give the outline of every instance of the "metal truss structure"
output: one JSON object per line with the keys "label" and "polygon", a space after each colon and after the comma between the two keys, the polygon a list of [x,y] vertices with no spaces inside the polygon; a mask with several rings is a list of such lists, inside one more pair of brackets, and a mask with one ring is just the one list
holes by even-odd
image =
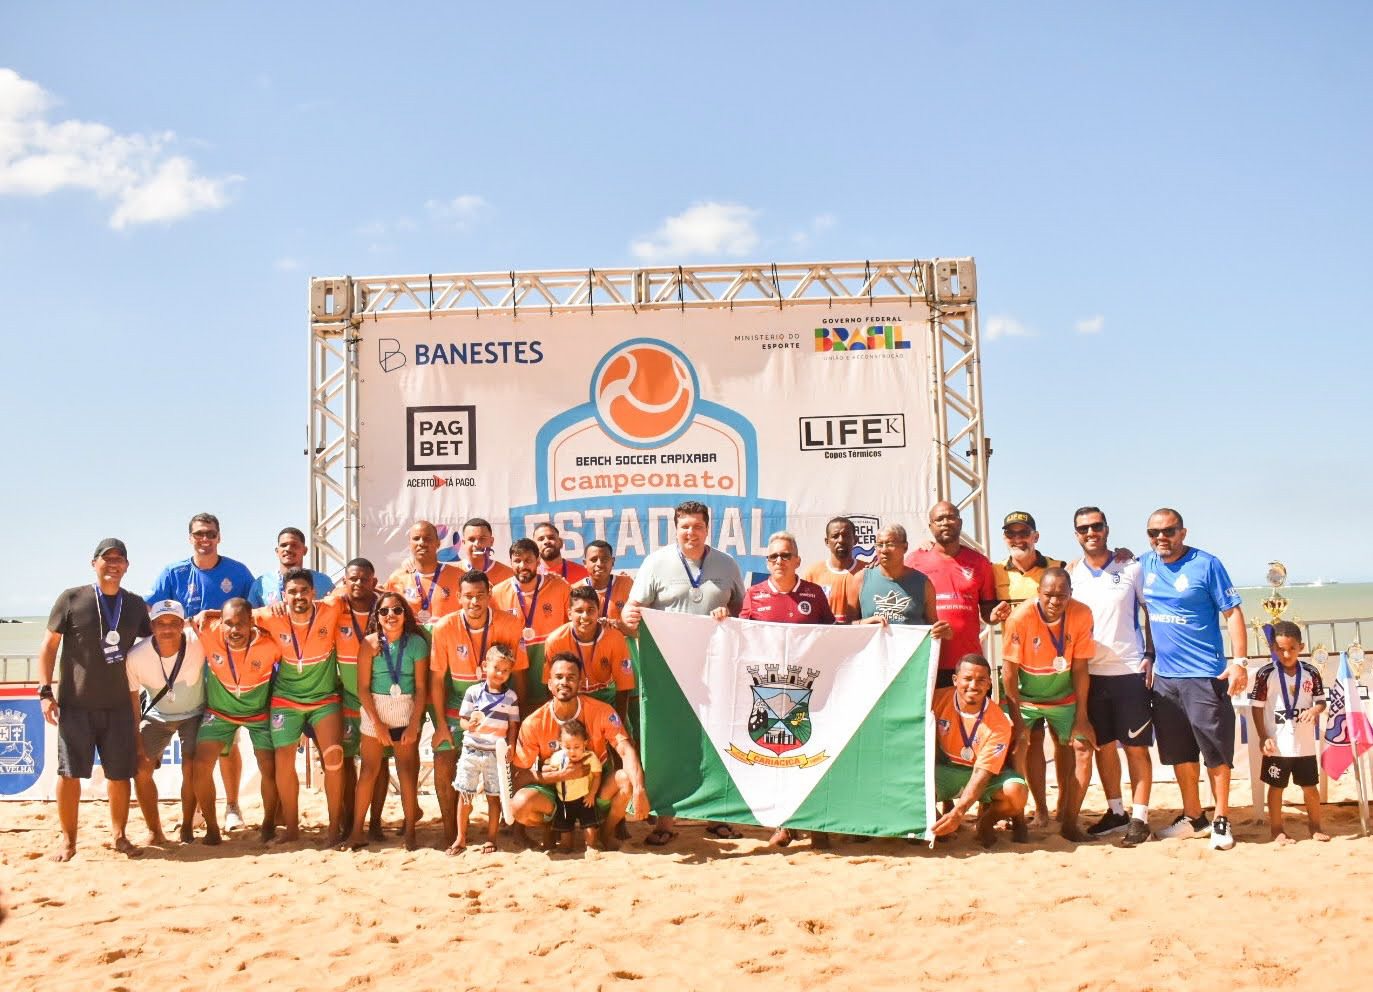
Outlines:
{"label": "metal truss structure", "polygon": [[974,260],[956,259],[781,263],[491,272],[466,274],[315,278],[310,285],[310,408],[308,430],[311,541],[316,569],[338,573],[359,548],[357,383],[358,379],[357,331],[363,322],[426,313],[435,318],[455,314],[629,310],[820,306],[836,303],[924,303],[928,309],[929,395],[937,445],[935,475],[937,496],[954,501],[963,511],[965,540],[985,552],[988,546],[987,463],[990,451],[984,428]]}

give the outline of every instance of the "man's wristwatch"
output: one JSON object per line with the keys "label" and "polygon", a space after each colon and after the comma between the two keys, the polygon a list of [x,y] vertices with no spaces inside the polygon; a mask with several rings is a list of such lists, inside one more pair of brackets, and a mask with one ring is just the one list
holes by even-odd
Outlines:
{"label": "man's wristwatch", "polygon": [[37,697],[41,700],[45,699],[50,700],[55,699],[51,683],[48,684],[39,685],[37,692]]}

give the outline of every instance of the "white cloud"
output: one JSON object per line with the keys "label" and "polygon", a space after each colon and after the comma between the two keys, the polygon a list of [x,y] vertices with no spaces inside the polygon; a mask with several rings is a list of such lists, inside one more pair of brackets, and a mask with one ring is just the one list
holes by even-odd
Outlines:
{"label": "white cloud", "polygon": [[753,223],[759,212],[739,204],[706,202],[694,205],[676,216],[668,217],[650,238],[633,241],[629,247],[635,256],[646,261],[675,260],[703,256],[743,256],[753,251],[760,241]]}
{"label": "white cloud", "polygon": [[198,174],[192,160],[168,151],[176,139],[172,132],[122,134],[101,123],[74,120],[50,121],[46,116],[55,101],[42,87],[8,68],[0,68],[0,195],[41,197],[64,189],[81,189],[116,203],[108,223],[115,229],[152,222],[168,223],[202,210],[223,208],[228,202],[226,187],[240,177],[209,178]]}
{"label": "white cloud", "polygon": [[815,216],[811,220],[807,228],[794,232],[791,236],[791,243],[798,248],[807,246],[813,237],[821,234],[833,228],[838,223],[835,215],[827,212]]}
{"label": "white cloud", "polygon": [[426,201],[425,207],[434,221],[461,230],[467,230],[488,212],[490,206],[483,197],[473,194],[461,194],[449,200],[439,200],[433,199]]}
{"label": "white cloud", "polygon": [[1017,319],[1006,315],[992,315],[986,319],[983,329],[985,337],[989,340],[994,340],[1005,337],[1033,337],[1035,332]]}
{"label": "white cloud", "polygon": [[282,257],[275,260],[273,264],[273,268],[280,272],[294,272],[302,269],[302,263],[299,259],[291,257]]}
{"label": "white cloud", "polygon": [[1101,332],[1104,327],[1104,315],[1099,314],[1079,320],[1074,325],[1075,331],[1080,334],[1096,334]]}

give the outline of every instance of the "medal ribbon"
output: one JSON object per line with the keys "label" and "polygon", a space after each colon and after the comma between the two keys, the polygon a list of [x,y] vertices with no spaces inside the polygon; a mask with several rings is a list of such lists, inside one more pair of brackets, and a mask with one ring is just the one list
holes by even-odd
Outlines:
{"label": "medal ribbon", "polygon": [[[288,617],[293,648],[296,657],[298,673],[303,671],[303,650],[295,632],[295,622]],[[309,638],[318,612],[317,607],[313,606],[310,619],[307,627],[305,640],[308,647]]]}
{"label": "medal ribbon", "polygon": [[964,744],[964,748],[971,751],[978,732],[983,722],[988,709],[990,696],[985,698],[970,734],[966,731],[963,711],[959,709],[955,699],[955,709],[959,717],[958,722],[958,727]]}
{"label": "medal ribbon", "polygon": [[524,622],[524,628],[533,628],[533,618],[537,605],[543,579],[543,575],[537,575],[535,585],[527,611],[525,605],[525,596],[517,579],[515,586]]}
{"label": "medal ribbon", "polygon": [[678,552],[679,558],[692,589],[698,589],[702,584],[704,577],[704,566],[709,550],[708,546],[703,552],[700,564],[700,569],[697,575],[693,578],[687,559],[679,548]]}
{"label": "medal ribbon", "polygon": [[392,662],[392,646],[384,632],[379,629],[378,634],[388,672],[393,685],[398,686],[400,685],[406,645],[409,637],[408,633],[403,633],[398,648],[395,653],[396,658],[394,666]]}
{"label": "medal ribbon", "polygon": [[422,610],[428,611],[436,588],[438,584],[440,575],[444,567],[444,563],[438,563],[431,578],[428,595],[425,594],[421,576],[418,570],[413,576],[419,597]]}
{"label": "medal ribbon", "polygon": [[115,606],[107,609],[107,597],[100,590],[98,585],[93,585],[96,595],[99,617],[103,624],[99,629],[101,642],[103,643],[107,631],[116,631],[122,615],[123,597],[123,589],[119,590],[113,597]]}
{"label": "medal ribbon", "polygon": [[1299,699],[1301,688],[1302,671],[1299,661],[1290,698],[1287,685],[1284,675],[1284,670],[1280,663],[1277,667],[1278,680],[1283,699],[1283,708],[1285,719],[1289,722],[1294,722],[1299,712]]}
{"label": "medal ribbon", "polygon": [[1066,632],[1066,618],[1067,612],[1066,607],[1060,619],[1058,636],[1056,638],[1047,620],[1044,616],[1042,605],[1036,603],[1040,618],[1049,636],[1057,657],[1065,657]]}
{"label": "medal ribbon", "polygon": [[[473,672],[480,672],[487,649],[489,636],[492,624],[492,610],[487,608],[486,621],[482,629],[481,646],[480,653],[473,663]],[[469,648],[472,647],[472,629],[464,611],[463,616],[463,623],[469,643]]]}
{"label": "medal ribbon", "polygon": [[159,661],[162,665],[162,672],[164,676],[166,693],[171,693],[173,684],[182,667],[186,653],[188,644],[185,634],[183,633],[180,639],[180,644],[174,665],[169,676],[165,668],[165,660],[158,650],[154,640],[154,650],[158,653]]}
{"label": "medal ribbon", "polygon": [[[242,690],[239,678],[232,654],[232,650],[230,646],[226,635],[224,639],[224,644],[228,667],[231,675],[234,681],[234,688],[235,694],[241,697]],[[245,648],[244,656],[246,661],[247,653],[251,646],[251,635],[250,635],[248,644]]]}
{"label": "medal ribbon", "polygon": [[[587,660],[583,652],[583,642],[578,638],[574,629],[572,633],[572,639],[578,655],[578,657],[582,664],[582,670],[584,674],[588,671]],[[593,662],[595,658],[595,650],[603,630],[598,626],[590,645],[591,659]]]}

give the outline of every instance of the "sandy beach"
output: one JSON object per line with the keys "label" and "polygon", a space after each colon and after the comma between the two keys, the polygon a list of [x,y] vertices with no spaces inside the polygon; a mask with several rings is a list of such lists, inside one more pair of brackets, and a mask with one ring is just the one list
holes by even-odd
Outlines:
{"label": "sandy beach", "polygon": [[[444,988],[614,989],[1005,988],[1027,981],[1040,989],[1178,989],[1219,982],[1234,988],[1274,988],[1308,981],[1326,988],[1355,988],[1373,920],[1373,842],[1359,837],[1355,805],[1326,806],[1327,845],[1307,840],[1303,813],[1288,809],[1295,845],[1279,849],[1246,807],[1236,811],[1236,850],[1213,853],[1204,840],[1156,842],[1129,851],[1105,842],[1075,846],[1039,831],[1027,847],[1002,839],[990,853],[978,848],[969,829],[933,850],[899,841],[843,842],[827,853],[801,842],[779,852],[755,829],[738,842],[706,840],[699,824],[684,825],[676,845],[660,852],[642,846],[643,824],[622,852],[568,856],[506,851],[449,858],[433,848],[406,854],[395,841],[354,854],[320,850],[310,842],[270,849],[241,834],[219,849],[173,846],[127,859],[108,848],[105,803],[85,802],[79,857],[67,866],[45,860],[57,837],[54,804],[6,803],[0,838],[0,880],[9,917],[0,927],[0,962],[9,988],[278,988],[285,989]],[[1152,825],[1163,826],[1178,807],[1175,789],[1160,785]],[[305,803],[309,833],[317,835],[321,802],[313,795]],[[421,840],[437,843],[431,796]],[[129,833],[137,841],[145,831],[135,811]],[[1332,802],[1352,792],[1349,782],[1331,790]],[[1103,808],[1094,794],[1085,824]],[[400,809],[393,796],[387,818],[394,825]]]}

